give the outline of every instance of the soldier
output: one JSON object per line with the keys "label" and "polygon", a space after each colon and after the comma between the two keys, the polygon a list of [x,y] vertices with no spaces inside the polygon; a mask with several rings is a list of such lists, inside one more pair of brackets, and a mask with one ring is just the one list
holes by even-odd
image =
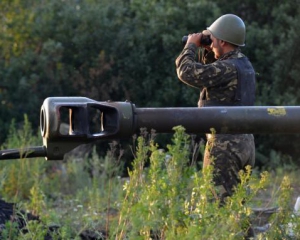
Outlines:
{"label": "soldier", "polygon": [[[243,21],[238,16],[231,14],[226,14],[219,18],[209,27],[201,33],[188,34],[188,38],[183,50],[176,60],[176,67],[178,78],[187,85],[201,89],[198,107],[217,106],[250,106],[254,105],[255,97],[255,72],[249,60],[241,51],[240,47],[245,46],[245,26]],[[203,167],[210,165],[213,159],[214,171],[214,182],[216,186],[221,186],[221,192],[219,195],[221,202],[228,196],[232,196],[234,188],[239,182],[238,172],[245,169],[246,165],[254,166],[255,158],[255,148],[253,134],[217,134],[206,134],[207,140],[204,156]],[[211,41],[211,45],[205,45],[202,39],[210,37]],[[200,58],[199,62],[194,59],[200,49]]]}

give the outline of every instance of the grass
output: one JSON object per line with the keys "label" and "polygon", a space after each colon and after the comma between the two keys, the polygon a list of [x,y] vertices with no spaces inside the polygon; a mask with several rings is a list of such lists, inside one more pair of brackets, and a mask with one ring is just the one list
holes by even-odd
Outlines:
{"label": "grass", "polygon": [[[140,136],[133,139],[133,152],[134,158],[128,178],[122,178],[122,151],[116,142],[110,143],[110,149],[105,157],[99,157],[94,149],[90,154],[78,159],[71,155],[64,161],[50,162],[40,158],[0,161],[0,194],[5,201],[17,203],[16,214],[22,209],[40,217],[40,221],[29,221],[22,212],[22,217],[27,224],[26,231],[20,231],[14,221],[8,221],[1,235],[6,239],[43,239],[48,234],[54,239],[80,239],[85,235],[93,235],[94,239],[242,239],[251,219],[254,221],[256,217],[252,209],[256,207],[279,207],[269,220],[272,225],[268,232],[257,235],[257,239],[290,239],[293,231],[294,239],[299,238],[300,220],[292,211],[298,189],[296,190],[298,170],[286,172],[280,169],[271,172],[254,170],[250,176],[251,168],[241,174],[242,183],[237,187],[235,195],[230,198],[223,207],[219,207],[219,201],[215,200],[213,192],[218,190],[212,185],[212,167],[200,172],[189,153],[199,151],[191,148],[191,140],[182,127],[175,127],[172,142],[163,149],[155,143],[154,135],[143,131]],[[31,145],[40,145],[41,140],[33,134],[26,117],[22,130],[16,130],[13,123],[5,148],[13,148]],[[48,228],[57,229],[49,233]]]}

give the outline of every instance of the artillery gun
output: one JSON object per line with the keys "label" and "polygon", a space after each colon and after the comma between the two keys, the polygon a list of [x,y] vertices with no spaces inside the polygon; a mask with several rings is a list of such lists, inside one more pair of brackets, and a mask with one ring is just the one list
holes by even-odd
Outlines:
{"label": "artillery gun", "polygon": [[[65,154],[77,147],[81,145],[98,141],[103,141],[129,138],[134,134],[139,132],[141,128],[145,128],[149,130],[153,129],[158,133],[172,133],[174,126],[180,125],[184,127],[187,133],[200,134],[209,133],[213,130],[217,133],[227,133],[231,134],[240,133],[254,133],[258,134],[267,133],[300,133],[300,126],[299,122],[300,114],[300,107],[296,106],[260,106],[234,107],[228,106],[197,108],[198,107],[178,108],[138,108],[132,103],[127,101],[123,102],[100,102],[84,97],[51,97],[44,100],[43,104],[40,111],[40,125],[41,135],[43,139],[43,146],[29,147],[21,149],[9,149],[0,151],[0,160],[25,158],[44,157],[48,160],[62,160]],[[269,215],[276,212],[277,208],[252,209],[257,216]],[[266,232],[270,226],[267,222],[265,225],[256,227],[256,232]],[[296,201],[297,211],[300,205],[300,197]],[[67,131],[63,127],[67,125]]]}
{"label": "artillery gun", "polygon": [[[125,139],[130,137],[142,128],[153,129],[158,133],[171,133],[174,126],[182,125],[186,130],[187,133],[209,133],[213,130],[217,133],[300,133],[300,127],[299,121],[300,115],[300,107],[296,106],[267,106],[235,107],[229,106],[197,108],[198,107],[178,108],[138,108],[132,103],[127,101],[123,102],[100,102],[84,97],[50,97],[44,100],[40,113],[40,128],[43,141],[43,146],[29,147],[21,149],[10,149],[0,151],[0,160],[39,157],[44,157],[48,160],[62,160],[65,154],[80,145],[103,140]],[[63,131],[61,127],[68,124],[68,131]]]}

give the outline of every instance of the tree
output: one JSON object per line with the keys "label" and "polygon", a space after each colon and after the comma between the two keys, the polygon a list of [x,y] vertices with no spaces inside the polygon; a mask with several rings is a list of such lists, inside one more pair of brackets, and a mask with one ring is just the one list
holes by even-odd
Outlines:
{"label": "tree", "polygon": [[[0,15],[2,22],[0,30],[0,100],[1,104],[0,113],[0,142],[4,141],[11,119],[15,118],[17,122],[22,121],[25,112],[33,126],[38,126],[40,106],[45,98],[51,96],[85,96],[100,101],[112,100],[117,101],[129,100],[142,107],[171,107],[196,106],[199,90],[188,88],[178,81],[175,70],[175,60],[182,49],[181,37],[189,33],[202,31],[221,15],[227,13],[235,13],[245,21],[247,29],[246,46],[243,51],[250,59],[257,73],[257,105],[286,105],[299,104],[298,88],[299,60],[295,57],[299,52],[298,26],[300,5],[293,0],[284,2],[273,0],[268,2],[247,0],[242,3],[238,1],[231,1],[225,4],[220,0],[212,2],[205,0],[130,0],[104,0],[100,2],[96,0],[50,0],[38,1],[3,0],[0,4]],[[265,155],[273,148],[279,151],[285,151],[282,147],[284,142],[288,142],[286,136],[282,137],[283,141],[275,141],[270,137],[257,136],[257,144],[261,146]],[[296,152],[296,144],[291,144],[288,153]]]}
{"label": "tree", "polygon": [[[51,0],[40,3],[24,4],[18,1],[1,3],[3,8],[2,17],[6,20],[1,33],[3,37],[0,46],[2,52],[1,65],[2,72],[0,72],[3,83],[1,99],[4,104],[1,109],[1,116],[8,116],[3,121],[8,122],[8,118],[22,119],[23,114],[27,113],[32,123],[38,125],[39,108],[44,98],[51,96],[83,95],[101,101],[110,100],[121,101],[127,99],[143,106],[175,106],[195,104],[198,92],[194,91],[183,90],[176,77],[174,61],[182,47],[181,42],[182,35],[190,31],[195,31],[206,26],[206,22],[211,14],[207,9],[214,9],[212,4],[205,1],[179,1],[175,3],[171,1],[147,1],[143,3],[136,1],[127,2],[118,0],[108,1],[72,1]],[[200,15],[201,10],[204,14]]]}

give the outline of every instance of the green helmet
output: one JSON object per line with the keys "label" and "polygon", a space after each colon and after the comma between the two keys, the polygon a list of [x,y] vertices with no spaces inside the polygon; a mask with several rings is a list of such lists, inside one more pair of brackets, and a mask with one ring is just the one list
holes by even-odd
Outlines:
{"label": "green helmet", "polygon": [[237,16],[233,14],[227,14],[220,17],[212,23],[210,27],[206,29],[209,30],[212,35],[218,39],[225,41],[238,46],[244,46],[245,44],[245,25],[242,19]]}

